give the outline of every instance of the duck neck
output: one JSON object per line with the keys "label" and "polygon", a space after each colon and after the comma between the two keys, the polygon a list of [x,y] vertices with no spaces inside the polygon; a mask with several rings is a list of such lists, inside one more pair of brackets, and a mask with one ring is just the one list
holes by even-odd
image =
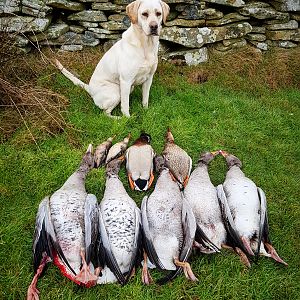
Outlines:
{"label": "duck neck", "polygon": [[83,179],[85,179],[90,170],[90,166],[89,168],[88,164],[84,163],[83,164],[82,163],[76,172],[79,177]]}
{"label": "duck neck", "polygon": [[209,174],[208,171],[208,165],[202,162],[199,162],[197,166],[196,171],[202,178],[206,178],[210,180]]}
{"label": "duck neck", "polygon": [[226,176],[227,178],[234,177],[245,177],[244,173],[243,172],[240,168],[241,167],[239,167],[235,165],[231,166],[233,167],[230,167],[228,171]]}

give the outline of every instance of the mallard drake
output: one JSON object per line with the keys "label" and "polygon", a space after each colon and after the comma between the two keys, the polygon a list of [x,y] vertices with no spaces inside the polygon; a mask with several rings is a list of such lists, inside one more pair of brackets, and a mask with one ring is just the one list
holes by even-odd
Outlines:
{"label": "mallard drake", "polygon": [[133,145],[127,149],[125,156],[126,156],[126,167],[130,186],[132,190],[145,191],[150,188],[154,179],[153,168],[153,159],[155,154],[153,149],[150,144],[151,139],[150,134],[142,133],[139,138],[135,141]]}
{"label": "mallard drake", "polygon": [[192,173],[188,182],[184,190],[184,195],[192,209],[196,219],[197,227],[194,245],[199,248],[202,253],[213,253],[218,252],[222,245],[226,243],[227,234],[223,222],[219,205],[216,188],[215,188],[210,179],[208,171],[208,165],[218,153],[218,151],[214,152],[205,152],[201,154],[197,166]]}
{"label": "mallard drake", "polygon": [[106,160],[108,152],[112,146],[112,142],[115,136],[108,138],[106,141],[98,145],[95,150],[94,157],[94,167],[97,168],[104,164]]}
{"label": "mallard drake", "polygon": [[223,214],[224,220],[227,230],[231,233],[232,239],[236,244],[236,246],[240,248],[249,256],[257,256],[261,255],[273,258],[277,262],[287,265],[279,256],[270,241],[266,198],[265,194],[261,188],[257,187],[253,181],[246,177],[241,169],[242,163],[237,157],[221,150],[220,152],[226,160],[228,167],[228,171],[223,185],[219,185],[217,188],[220,205]]}
{"label": "mallard drake", "polygon": [[128,136],[123,139],[124,140],[113,145],[112,146],[109,150],[105,163],[106,164],[107,164],[111,161],[123,155],[124,155],[125,151],[126,151],[129,141],[131,137],[131,135],[129,132]]}
{"label": "mallard drake", "polygon": [[181,188],[185,187],[188,181],[189,177],[192,167],[192,160],[190,156],[184,150],[174,143],[174,138],[169,127],[166,136],[166,141],[165,146],[163,151],[163,155],[165,159],[167,167],[168,167],[173,177],[179,184]]}
{"label": "mallard drake", "polygon": [[101,276],[99,277],[98,284],[108,283],[117,281],[123,285],[128,281],[140,256],[141,242],[141,218],[140,211],[136,204],[127,193],[118,175],[123,158],[118,158],[109,162],[106,166],[106,186],[104,196],[99,206],[99,213],[100,235],[101,244],[100,249],[100,257],[105,257],[105,267],[101,272]]}
{"label": "mallard drake", "polygon": [[159,281],[159,283],[164,283],[176,277],[183,268],[185,276],[192,281],[197,281],[187,260],[190,254],[192,247],[196,229],[196,224],[194,215],[189,205],[184,198],[177,183],[173,180],[162,156],[155,157],[155,165],[156,169],[160,174],[153,192],[149,197],[145,196],[142,202],[142,225],[145,251],[142,275],[142,279],[145,284],[150,284],[152,279],[148,271],[147,258],[149,257],[151,263],[161,270],[172,270],[172,272],[164,278]]}
{"label": "mallard drake", "polygon": [[[27,299],[38,299],[39,292],[36,287],[38,279],[47,263],[51,261],[60,269],[62,274],[77,284],[87,287],[95,285],[98,278],[99,269],[96,261],[91,262],[96,250],[95,240],[97,239],[98,223],[98,207],[95,195],[87,193],[85,189],[85,178],[94,165],[94,158],[92,152],[92,145],[89,145],[87,151],[83,157],[79,169],[72,174],[67,180],[62,187],[51,195],[44,198],[40,204],[36,219],[33,247],[34,270],[35,275],[28,289]],[[104,151],[101,155],[105,155]]]}

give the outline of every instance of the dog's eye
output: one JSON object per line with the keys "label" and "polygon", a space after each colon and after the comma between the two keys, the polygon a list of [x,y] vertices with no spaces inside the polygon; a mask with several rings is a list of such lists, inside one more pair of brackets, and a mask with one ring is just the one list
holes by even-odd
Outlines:
{"label": "dog's eye", "polygon": [[143,15],[143,16],[147,18],[148,17],[148,13],[146,12],[145,12],[141,14]]}
{"label": "dog's eye", "polygon": [[161,16],[161,12],[157,12],[156,15],[157,17]]}

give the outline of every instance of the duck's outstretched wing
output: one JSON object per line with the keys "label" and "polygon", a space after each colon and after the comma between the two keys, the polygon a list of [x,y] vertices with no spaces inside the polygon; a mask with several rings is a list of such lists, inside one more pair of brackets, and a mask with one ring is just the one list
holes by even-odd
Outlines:
{"label": "duck's outstretched wing", "polygon": [[[191,208],[188,202],[187,202],[182,193],[182,218],[183,238],[183,242],[179,258],[180,262],[186,262],[188,259],[190,255],[192,248],[195,236],[196,230],[196,222],[195,217]],[[178,267],[175,271],[173,271],[166,276],[156,282],[159,284],[164,284],[172,280],[182,271],[182,267]]]}
{"label": "duck's outstretched wing", "polygon": [[53,260],[53,251],[55,251],[61,260],[70,270],[75,276],[76,274],[72,268],[66,258],[57,240],[53,224],[51,220],[50,208],[49,203],[51,197],[47,196],[42,201],[39,206],[38,212],[36,218],[35,232],[34,233],[33,249],[34,271],[36,272],[40,264],[41,260],[45,254]]}
{"label": "duck's outstretched wing", "polygon": [[215,252],[220,252],[220,249],[212,242],[211,241],[204,232],[201,227],[197,224],[195,237],[195,241],[199,243],[203,246],[207,248],[207,247],[211,250]]}
{"label": "duck's outstretched wing", "polygon": [[133,269],[136,265],[138,260],[140,259],[141,255],[142,237],[141,215],[140,209],[137,206],[135,209],[135,232],[134,237],[133,252],[130,265],[127,276],[126,277],[126,283],[127,283],[131,276]]}
{"label": "duck's outstretched wing", "polygon": [[126,283],[126,279],[122,272],[121,271],[117,261],[113,253],[108,235],[100,208],[99,209],[99,216],[100,236],[100,248],[99,255],[103,257],[104,254],[105,258],[105,262],[108,267],[116,277],[119,283],[123,285]]}
{"label": "duck's outstretched wing", "polygon": [[99,231],[99,218],[98,213],[99,215],[97,200],[96,196],[92,194],[88,194],[86,198],[85,207],[85,213],[84,217],[85,225],[85,257],[87,265],[92,261],[95,268],[99,266],[98,256]]}
{"label": "duck's outstretched wing", "polygon": [[152,235],[149,228],[149,224],[147,216],[147,204],[148,198],[146,195],[143,199],[141,207],[142,219],[142,223],[143,241],[143,245],[144,247],[148,257],[152,264],[154,264],[157,268],[161,269],[165,269],[165,268],[159,258],[155,249],[152,241],[153,241]]}
{"label": "duck's outstretched wing", "polygon": [[223,222],[227,232],[234,245],[232,246],[237,247],[240,249],[246,254],[248,258],[251,257],[244,245],[239,235],[235,225],[227,200],[226,194],[225,192],[222,184],[221,184],[217,186],[217,194]]}

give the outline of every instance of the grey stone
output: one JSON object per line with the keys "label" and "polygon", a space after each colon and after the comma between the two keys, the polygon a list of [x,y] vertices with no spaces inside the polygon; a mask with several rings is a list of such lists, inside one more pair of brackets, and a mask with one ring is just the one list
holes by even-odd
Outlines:
{"label": "grey stone", "polygon": [[253,40],[248,41],[253,45],[260,50],[265,51],[269,50],[268,49],[268,44],[264,42],[255,41]]}
{"label": "grey stone", "polygon": [[246,4],[245,3],[243,0],[206,0],[206,2],[211,3],[221,4],[222,5],[236,7],[241,7]]}
{"label": "grey stone", "polygon": [[105,3],[110,1],[108,0],[78,0],[79,2],[88,3],[92,2],[95,3],[99,3],[97,2],[101,3]]}
{"label": "grey stone", "polygon": [[282,20],[286,20],[290,16],[286,13],[278,12],[268,4],[263,2],[252,2],[246,5],[242,8],[238,10],[240,14],[253,17],[257,19],[271,19]]}
{"label": "grey stone", "polygon": [[299,22],[300,22],[300,13],[296,14],[298,13],[290,13],[290,15],[291,19],[295,20]]}
{"label": "grey stone", "polygon": [[196,1],[190,0],[185,1],[183,0],[164,0],[165,3],[172,4],[183,3],[188,4],[192,4]]}
{"label": "grey stone", "polygon": [[75,25],[71,25],[69,28],[70,31],[77,33],[83,33],[85,30],[86,29],[82,26]]}
{"label": "grey stone", "polygon": [[108,35],[109,34],[113,34],[113,31],[107,30],[108,29],[98,28],[89,28],[89,31],[100,34],[104,34]]}
{"label": "grey stone", "polygon": [[227,14],[223,17],[221,19],[213,20],[206,20],[206,25],[209,26],[219,26],[235,22],[251,19],[250,18],[249,16],[245,16],[241,15],[238,13],[230,13],[228,14]]}
{"label": "grey stone", "polygon": [[0,14],[5,13],[9,14],[10,13],[19,13],[21,10],[21,0],[2,0],[0,3]]}
{"label": "grey stone", "polygon": [[42,18],[46,17],[49,13],[51,13],[52,8],[49,8],[51,9],[47,12],[44,12],[40,10],[35,9],[30,7],[22,6],[22,13],[28,15],[37,17]]}
{"label": "grey stone", "polygon": [[300,29],[295,29],[293,30],[285,30],[271,31],[267,31],[266,34],[267,39],[274,40],[287,40],[300,42]]}
{"label": "grey stone", "polygon": [[[185,5],[181,13],[178,17],[179,18],[185,19],[188,20],[195,20],[202,19],[206,16],[205,15],[202,9],[199,4],[195,4],[193,5]],[[178,7],[179,9],[179,6],[175,7],[177,8]]]}
{"label": "grey stone", "polygon": [[266,28],[265,27],[253,26],[252,27],[252,31],[250,32],[255,33],[260,33],[264,34],[266,32]]}
{"label": "grey stone", "polygon": [[16,54],[27,54],[32,50],[31,46],[27,46],[23,47],[18,47],[14,48],[16,49]]}
{"label": "grey stone", "polygon": [[[126,22],[109,21],[108,22],[102,23],[100,23],[101,27],[103,27],[105,29],[113,31],[118,30],[116,31],[122,30],[126,30],[130,25],[130,21]],[[126,20],[128,19],[123,19]]]}
{"label": "grey stone", "polygon": [[57,8],[69,10],[74,11],[82,11],[86,8],[85,7],[82,3],[74,2],[66,0],[46,0],[46,4],[49,6]]}
{"label": "grey stone", "polygon": [[202,47],[204,48],[190,50],[180,51],[171,52],[166,54],[161,57],[166,60],[170,60],[174,59],[179,60],[177,59],[184,61],[187,65],[191,66],[192,65],[197,65],[208,61],[208,51],[206,47]]}
{"label": "grey stone", "polygon": [[51,17],[43,18],[37,18],[25,16],[19,16],[15,17],[4,17],[0,18],[0,30],[2,30],[8,32],[17,32],[21,33],[28,32],[42,32],[50,25],[51,21]]}
{"label": "grey stone", "polygon": [[266,35],[257,33],[249,33],[244,37],[248,40],[251,41],[255,41],[262,42],[266,40]]}
{"label": "grey stone", "polygon": [[108,20],[102,11],[89,10],[85,10],[87,11],[82,11],[77,13],[71,14],[72,15],[68,16],[68,20],[76,21],[80,21],[97,22],[104,22]]}
{"label": "grey stone", "polygon": [[196,27],[203,26],[205,24],[205,20],[204,19],[196,20],[177,19],[176,19],[175,20],[167,22],[165,25],[166,26],[171,26],[188,27]]}
{"label": "grey stone", "polygon": [[160,39],[173,42],[187,47],[194,48],[200,48],[203,44],[213,43],[225,39],[229,39],[242,37],[251,32],[252,27],[249,23],[246,22],[236,23],[219,27],[188,28],[170,27],[166,27],[162,30]]}
{"label": "grey stone", "polygon": [[240,39],[235,39],[225,40],[221,42],[216,42],[218,43],[213,44],[214,49],[220,52],[227,52],[233,49],[241,48],[247,45],[247,41],[243,38],[238,38]]}
{"label": "grey stone", "polygon": [[176,11],[170,11],[169,15],[167,17],[167,21],[170,21],[175,19],[180,14]]}
{"label": "grey stone", "polygon": [[[114,39],[119,39],[121,38],[121,34],[113,33],[115,34],[109,34],[99,33],[93,32],[89,32],[92,36],[98,39],[111,39],[116,40]],[[88,33],[88,32],[89,31],[85,32]]]}
{"label": "grey stone", "polygon": [[34,16],[43,17],[44,17],[52,12],[52,7],[47,6],[44,1],[40,0],[23,0],[22,3],[22,13]]}
{"label": "grey stone", "polygon": [[266,25],[266,29],[271,30],[280,30],[293,29],[297,29],[298,27],[298,22],[295,20],[290,20],[289,22],[280,24],[276,24]]}
{"label": "grey stone", "polygon": [[209,9],[205,9],[201,11],[204,13],[204,18],[207,20],[217,19],[221,19],[223,17],[223,13],[220,11],[215,10],[217,9],[211,8],[207,8]]}
{"label": "grey stone", "polygon": [[18,47],[24,47],[28,45],[29,41],[28,39],[23,36],[16,35],[18,36],[13,36],[15,40],[15,45]]}
{"label": "grey stone", "polygon": [[86,28],[90,28],[93,27],[95,28],[99,26],[99,23],[95,22],[80,21],[79,24]]}
{"label": "grey stone", "polygon": [[290,41],[283,41],[285,40],[279,41],[275,41],[267,40],[267,42],[268,46],[273,47],[288,48],[286,49],[293,48],[294,48],[298,46],[299,45],[295,43]]}
{"label": "grey stone", "polygon": [[284,0],[283,2],[279,2],[275,0],[276,1],[271,1],[271,3],[275,8],[277,10],[286,12],[291,11],[300,11],[300,1],[298,0]]}
{"label": "grey stone", "polygon": [[83,45],[62,45],[60,49],[63,51],[68,51],[72,52],[79,51],[83,50]]}
{"label": "grey stone", "polygon": [[64,45],[62,44],[69,45],[74,45],[72,44],[78,45],[95,46],[99,44],[99,40],[94,37],[91,33],[87,32],[84,33],[86,34],[78,34],[70,31],[60,36],[59,38],[40,42],[41,45]]}
{"label": "grey stone", "polygon": [[69,28],[69,27],[67,24],[63,23],[55,23],[57,24],[50,25],[47,30],[39,34],[33,35],[29,37],[31,41],[33,41],[35,42],[44,40],[49,39],[56,39],[67,32],[68,32]]}
{"label": "grey stone", "polygon": [[107,11],[114,11],[119,12],[126,9],[126,6],[124,5],[120,5],[114,4],[110,2],[106,2],[108,3],[93,3],[92,5],[92,9],[96,10]]}
{"label": "grey stone", "polygon": [[110,15],[108,18],[109,21],[122,22],[126,24],[130,24],[130,20],[128,16],[125,14],[112,14],[114,15]]}

